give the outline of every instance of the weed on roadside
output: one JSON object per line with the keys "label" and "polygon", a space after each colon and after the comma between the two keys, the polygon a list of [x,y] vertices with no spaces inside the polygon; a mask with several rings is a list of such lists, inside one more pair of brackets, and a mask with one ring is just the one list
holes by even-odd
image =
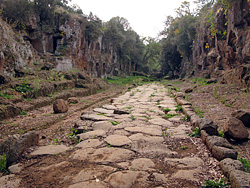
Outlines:
{"label": "weed on roadside", "polygon": [[172,110],[170,109],[167,107],[168,108],[163,108],[163,111],[166,113],[170,112]]}
{"label": "weed on roadside", "polygon": [[228,187],[229,185],[229,183],[225,181],[226,180],[220,178],[219,180],[207,180],[204,184],[203,188],[219,188]]}
{"label": "weed on roadside", "polygon": [[203,114],[206,112],[200,110],[196,107],[194,107],[194,109],[197,115],[201,118],[205,117],[204,116]]}
{"label": "weed on roadside", "polygon": [[136,119],[132,114],[129,118],[133,120],[137,120]]}
{"label": "weed on roadside", "polygon": [[189,136],[194,137],[200,137],[200,130],[201,132],[200,128],[196,127],[193,131],[192,129],[192,133],[189,134]]}
{"label": "weed on roadside", "polygon": [[241,158],[237,160],[241,161],[244,166],[245,170],[250,173],[250,161],[246,161],[248,160]]}
{"label": "weed on roadside", "polygon": [[0,154],[0,172],[7,172],[7,162],[6,157],[4,152],[1,156]]}
{"label": "weed on roadside", "polygon": [[176,116],[180,116],[180,114],[167,114],[161,118],[168,119],[172,118]]}
{"label": "weed on roadside", "polygon": [[182,107],[182,106],[178,104],[176,107],[175,111],[178,112],[183,112]]}
{"label": "weed on roadside", "polygon": [[115,121],[110,121],[108,122],[112,123],[113,126],[115,126],[119,124],[119,122]]}

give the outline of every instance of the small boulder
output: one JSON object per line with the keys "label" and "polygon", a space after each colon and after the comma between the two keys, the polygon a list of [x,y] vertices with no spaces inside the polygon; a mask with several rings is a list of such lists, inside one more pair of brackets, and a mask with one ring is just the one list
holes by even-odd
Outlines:
{"label": "small boulder", "polygon": [[55,113],[64,113],[68,111],[68,107],[66,103],[63,99],[59,99],[55,100],[55,101],[53,105],[54,114]]}
{"label": "small boulder", "polygon": [[228,177],[229,177],[231,172],[237,170],[245,171],[244,170],[244,165],[238,160],[234,160],[230,158],[227,158],[221,161],[220,162],[220,166],[224,174]]}
{"label": "small boulder", "polygon": [[217,136],[207,136],[206,139],[206,144],[209,150],[211,151],[214,146],[227,147],[225,148],[233,149],[233,148],[229,142],[224,138]]}
{"label": "small boulder", "polygon": [[227,158],[237,159],[237,155],[238,155],[237,151],[236,151],[233,149],[231,149],[223,147],[218,146],[214,146],[212,149],[212,153],[213,157],[220,161]]}
{"label": "small boulder", "polygon": [[244,125],[239,119],[232,117],[231,117],[227,119],[224,125],[224,130],[225,136],[232,138],[235,140],[244,140],[248,139],[249,135],[248,131]]}
{"label": "small boulder", "polygon": [[202,119],[199,119],[198,123],[198,127],[202,130],[204,130],[210,135],[218,135],[218,127],[212,120],[204,118],[200,118]]}
{"label": "small boulder", "polygon": [[80,101],[75,97],[71,97],[69,98],[68,99],[68,103],[71,104],[71,103],[74,104],[78,103]]}
{"label": "small boulder", "polygon": [[38,144],[39,139],[39,135],[34,131],[32,131],[30,132],[25,134],[18,138],[14,136],[11,136],[9,137],[0,144],[0,152],[1,154],[4,153],[6,154],[6,158],[7,162],[9,165],[17,161],[23,152],[29,148],[30,147]]}
{"label": "small boulder", "polygon": [[229,176],[230,182],[232,187],[243,188],[249,188],[250,186],[250,176],[248,172],[246,172],[239,170],[235,170],[230,173],[230,178]]}
{"label": "small boulder", "polygon": [[250,109],[246,110],[240,109],[242,110],[238,110],[232,113],[232,116],[242,121],[243,123],[246,127],[250,127]]}

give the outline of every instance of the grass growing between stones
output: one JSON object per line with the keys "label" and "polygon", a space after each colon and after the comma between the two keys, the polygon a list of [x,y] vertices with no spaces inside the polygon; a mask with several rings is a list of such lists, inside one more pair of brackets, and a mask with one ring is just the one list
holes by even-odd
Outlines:
{"label": "grass growing between stones", "polygon": [[6,172],[7,170],[7,162],[6,157],[4,152],[1,156],[0,154],[0,172]]}
{"label": "grass growing between stones", "polygon": [[163,116],[164,119],[168,119],[172,118],[176,116],[180,116],[180,114],[165,114],[167,115]]}
{"label": "grass growing between stones", "polygon": [[245,170],[250,173],[250,161],[246,161],[248,160],[241,158],[237,160],[241,161],[244,166]]}
{"label": "grass growing between stones", "polygon": [[192,129],[192,133],[189,134],[189,136],[194,137],[199,137],[201,135],[200,132],[200,128],[196,127],[193,131]]}
{"label": "grass growing between stones", "polygon": [[225,181],[226,180],[220,178],[219,180],[208,180],[205,182],[203,187],[206,188],[217,188],[228,187],[229,185],[229,183]]}
{"label": "grass growing between stones", "polygon": [[115,126],[119,124],[119,122],[114,121],[110,121],[108,122],[112,123],[113,126]]}

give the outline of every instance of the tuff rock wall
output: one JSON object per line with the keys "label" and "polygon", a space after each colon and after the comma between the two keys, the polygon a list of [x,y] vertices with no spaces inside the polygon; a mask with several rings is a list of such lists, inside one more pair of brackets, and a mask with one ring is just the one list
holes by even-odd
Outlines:
{"label": "tuff rock wall", "polygon": [[227,12],[222,6],[215,6],[213,10],[214,18],[214,24],[211,28],[211,23],[208,24],[207,19],[203,19],[201,24],[197,29],[197,37],[193,47],[193,61],[195,74],[198,76],[221,78],[222,82],[239,85],[243,87],[250,87],[250,10],[250,3],[246,0],[232,0],[232,1]]}
{"label": "tuff rock wall", "polygon": [[116,52],[110,43],[105,43],[102,36],[95,40],[91,41],[87,41],[85,35],[85,25],[87,21],[87,18],[82,16],[77,15],[71,16],[63,14],[57,13],[53,24],[47,25],[41,25],[40,20],[37,20],[37,16],[31,15],[25,29],[21,32],[13,31],[12,27],[0,18],[0,71],[6,75],[18,77],[18,73],[33,68],[33,64],[50,64],[49,69],[53,68],[59,71],[64,71],[71,70],[75,68],[85,70],[90,76],[106,77],[109,75],[118,75],[124,71]]}

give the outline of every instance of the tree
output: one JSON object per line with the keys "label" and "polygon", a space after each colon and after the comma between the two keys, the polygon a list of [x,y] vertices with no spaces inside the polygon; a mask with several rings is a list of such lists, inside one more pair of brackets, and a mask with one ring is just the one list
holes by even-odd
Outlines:
{"label": "tree", "polygon": [[88,16],[86,25],[85,30],[85,36],[89,44],[91,42],[89,41],[97,40],[99,36],[101,36],[103,34],[102,27],[103,29],[102,24],[102,22],[100,18],[99,18],[91,12],[90,12],[89,16]]}
{"label": "tree", "polygon": [[190,6],[189,2],[184,1],[179,8],[176,9],[177,17],[173,17],[169,16],[165,22],[165,27],[161,34],[165,37],[162,41],[163,45],[162,52],[162,72],[166,73],[170,71],[174,72],[179,71],[181,63],[183,58],[191,60],[192,56],[192,48],[193,42],[195,38],[196,32],[196,23],[197,17],[191,13],[189,6]]}

